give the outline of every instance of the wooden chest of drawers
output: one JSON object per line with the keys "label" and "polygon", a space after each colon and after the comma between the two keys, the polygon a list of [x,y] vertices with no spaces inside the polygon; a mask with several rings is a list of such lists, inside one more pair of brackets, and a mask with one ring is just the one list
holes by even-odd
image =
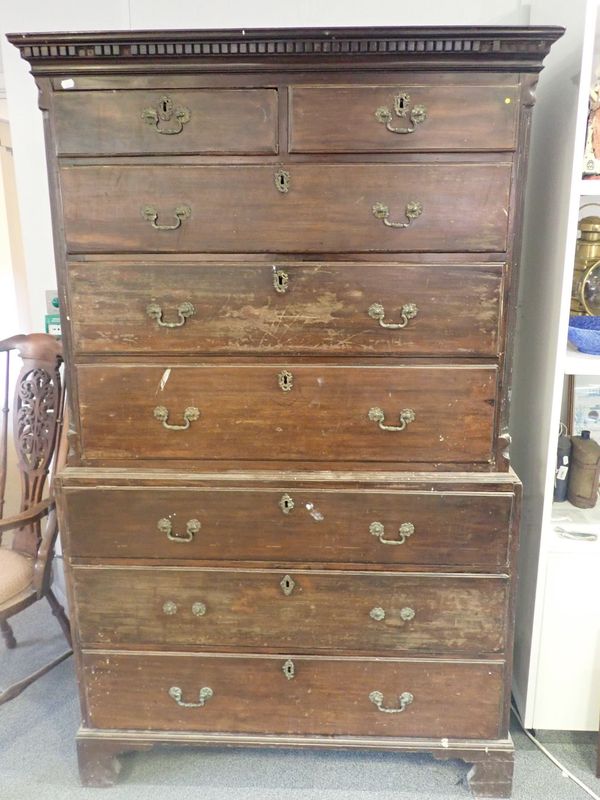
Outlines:
{"label": "wooden chest of drawers", "polygon": [[116,754],[163,743],[370,748],[425,752],[474,764],[468,778],[475,794],[507,796],[511,789],[513,749],[507,727],[520,484],[508,465],[508,405],[525,163],[533,91],[544,57],[560,29],[449,29],[445,28],[17,35],[9,37],[31,64],[45,113],[63,330],[68,358],[73,423],[70,460],[58,483],[83,716],[78,742],[82,781],[100,786],[114,781]]}

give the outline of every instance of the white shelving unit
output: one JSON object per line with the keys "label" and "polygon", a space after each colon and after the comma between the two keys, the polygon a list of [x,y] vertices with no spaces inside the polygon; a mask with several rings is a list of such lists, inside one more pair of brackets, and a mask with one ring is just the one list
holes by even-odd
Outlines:
{"label": "white shelving unit", "polygon": [[[557,441],[566,382],[569,375],[600,375],[600,357],[582,354],[567,343],[572,276],[580,208],[584,203],[599,202],[598,211],[586,209],[581,215],[600,214],[600,181],[581,180],[589,91],[600,64],[600,0],[567,4],[559,0],[541,0],[532,6],[531,24],[563,24],[568,30],[547,61],[534,114],[531,169],[528,187],[526,228],[511,423],[513,442],[510,458],[525,487],[520,563],[520,586],[517,609],[513,694],[527,728],[597,730],[600,711],[600,506],[585,512],[566,503],[552,504]],[[598,536],[566,539],[564,531]]]}

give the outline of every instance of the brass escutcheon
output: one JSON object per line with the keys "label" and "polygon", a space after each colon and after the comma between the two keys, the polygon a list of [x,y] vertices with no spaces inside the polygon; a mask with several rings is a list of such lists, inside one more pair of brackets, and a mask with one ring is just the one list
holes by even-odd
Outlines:
{"label": "brass escutcheon", "polygon": [[295,667],[294,663],[291,659],[287,659],[282,666],[282,671],[285,676],[289,681],[295,677]]}
{"label": "brass escutcheon", "polygon": [[206,605],[199,601],[193,603],[192,608],[192,614],[195,616],[204,616],[206,613]]}
{"label": "brass escutcheon", "polygon": [[279,192],[284,193],[288,193],[290,188],[290,173],[286,170],[280,169],[275,172],[274,178],[274,182],[276,187]]}
{"label": "brass escutcheon", "polygon": [[286,292],[288,288],[289,281],[289,277],[288,273],[281,269],[274,269],[273,276],[273,285],[276,292],[282,294]]}
{"label": "brass escutcheon", "polygon": [[[389,107],[383,106],[376,109],[375,116],[379,122],[385,125],[388,131],[398,134],[409,134],[414,132],[417,125],[423,123],[427,116],[427,111],[425,106],[421,104],[414,105],[409,109],[411,103],[411,99],[409,94],[405,92],[400,92],[393,98],[393,112]],[[411,125],[403,127],[395,127],[391,125],[394,119],[394,114],[399,119],[405,119],[409,117]]]}
{"label": "brass escutcheon", "polygon": [[293,387],[293,377],[292,373],[287,370],[282,370],[278,375],[278,384],[282,391],[287,392],[291,391]]}
{"label": "brass escutcheon", "polygon": [[284,594],[287,596],[291,595],[296,585],[294,579],[290,575],[286,574],[279,583]]}
{"label": "brass escutcheon", "polygon": [[[149,125],[153,126],[158,133],[165,135],[175,135],[181,133],[183,126],[191,119],[191,113],[188,107],[182,106],[176,108],[173,102],[169,96],[165,95],[160,98],[156,106],[143,109],[141,116]],[[162,123],[168,123],[174,118],[175,124],[171,126],[165,125]]]}
{"label": "brass escutcheon", "polygon": [[291,513],[295,506],[294,499],[287,493],[282,495],[278,502],[278,504],[282,512],[287,515]]}
{"label": "brass escutcheon", "polygon": [[167,601],[163,604],[162,609],[163,613],[167,615],[173,615],[177,613],[177,604],[172,601]]}

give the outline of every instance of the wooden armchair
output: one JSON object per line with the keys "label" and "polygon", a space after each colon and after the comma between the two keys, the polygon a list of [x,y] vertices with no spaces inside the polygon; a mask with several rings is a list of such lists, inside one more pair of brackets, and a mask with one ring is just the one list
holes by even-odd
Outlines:
{"label": "wooden armchair", "polygon": [[[17,643],[8,619],[40,599],[46,597],[71,648],[69,623],[64,611],[51,589],[53,553],[58,530],[55,503],[51,491],[43,497],[48,478],[64,459],[63,415],[65,394],[61,378],[62,348],[55,338],[45,334],[15,336],[0,342],[0,358],[5,357],[4,396],[0,422],[0,545],[0,627],[6,646],[13,649]],[[17,379],[13,407],[13,436],[21,482],[21,497],[20,512],[9,517],[3,516],[6,497],[7,472],[10,360],[12,350],[17,350],[22,360],[22,367]],[[0,693],[0,703],[13,698],[40,676],[71,654],[71,649],[46,666]]]}

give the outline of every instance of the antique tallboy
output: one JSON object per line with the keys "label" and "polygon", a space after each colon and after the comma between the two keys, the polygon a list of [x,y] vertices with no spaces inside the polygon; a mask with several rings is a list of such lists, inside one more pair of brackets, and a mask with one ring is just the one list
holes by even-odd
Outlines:
{"label": "antique tallboy", "polygon": [[9,36],[33,69],[45,118],[62,322],[69,369],[73,424],[70,461],[58,482],[83,719],[77,739],[82,780],[95,785],[113,782],[119,753],[160,744],[298,746],[423,751],[472,763],[469,780],[475,794],[507,796],[511,790],[513,747],[508,731],[513,609],[520,486],[508,463],[508,405],[527,141],[536,80],[559,28],[386,28],[372,29],[130,32]]}

